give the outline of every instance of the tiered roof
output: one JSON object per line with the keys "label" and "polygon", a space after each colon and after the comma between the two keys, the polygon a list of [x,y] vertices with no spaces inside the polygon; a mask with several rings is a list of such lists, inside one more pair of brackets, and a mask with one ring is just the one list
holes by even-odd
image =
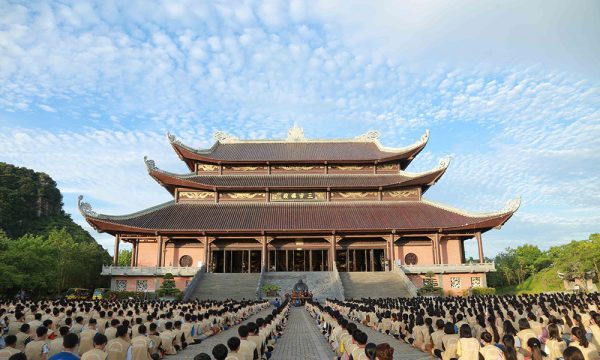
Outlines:
{"label": "tiered roof", "polygon": [[183,144],[172,135],[168,136],[172,146],[181,159],[185,161],[191,171],[195,170],[193,166],[196,161],[219,164],[296,163],[339,163],[383,163],[393,161],[400,161],[403,170],[425,146],[429,137],[429,131],[426,131],[420,139],[412,145],[401,148],[391,148],[382,146],[379,141],[379,132],[372,131],[352,139],[334,139],[320,140],[306,139],[302,130],[295,125],[289,132],[286,140],[242,140],[236,137],[220,132],[215,133],[216,143],[209,149],[195,149]]}
{"label": "tiered roof", "polygon": [[176,188],[183,187],[194,189],[209,190],[260,190],[269,189],[273,190],[282,189],[376,189],[392,189],[401,187],[420,186],[424,192],[440,178],[446,171],[450,162],[450,158],[443,158],[437,168],[426,172],[416,173],[401,171],[396,174],[266,174],[222,175],[218,176],[212,175],[199,175],[195,173],[183,174],[175,174],[157,168],[152,160],[145,159],[149,174],[170,192],[174,194]]}
{"label": "tiered roof", "polygon": [[[205,191],[216,191],[333,190],[378,190],[380,194],[385,190],[421,188],[418,199],[406,198],[401,201],[384,201],[366,200],[362,201],[290,202],[170,202],[132,214],[123,216],[109,216],[95,213],[87,203],[79,201],[80,211],[91,225],[100,231],[112,233],[138,233],[142,234],[171,233],[176,234],[205,233],[248,233],[281,232],[308,233],[336,231],[343,232],[385,232],[394,230],[403,232],[452,231],[485,231],[503,225],[519,207],[519,201],[512,202],[504,211],[486,214],[473,214],[424,200],[419,197],[444,174],[449,164],[449,158],[442,160],[436,169],[420,173],[409,173],[404,169],[424,147],[429,137],[428,131],[413,145],[394,149],[382,146],[378,141],[379,133],[374,131],[352,139],[338,140],[307,140],[299,127],[293,126],[285,140],[242,140],[220,132],[215,133],[216,144],[208,150],[196,150],[184,145],[169,134],[169,139],[175,150],[192,171],[196,171],[196,163],[225,165],[240,164],[265,164],[269,166],[283,164],[352,164],[373,165],[374,174],[308,173],[262,174],[247,172],[233,175],[192,173],[186,174],[174,174],[157,168],[153,161],[145,159],[149,174],[175,196],[178,189]],[[376,171],[379,164],[398,164],[394,173],[381,174]]]}
{"label": "tiered roof", "polygon": [[177,203],[172,201],[137,213],[124,216],[116,216],[100,215],[92,212],[83,213],[94,228],[110,232],[128,231],[138,233],[187,233],[194,232],[217,233],[255,233],[259,234],[263,231],[276,232],[312,233],[337,231],[342,232],[422,231],[426,232],[477,230],[485,231],[502,225],[509,219],[518,207],[519,202],[513,202],[504,210],[497,213],[483,214],[472,214],[425,201],[337,203],[333,202],[310,203]]}

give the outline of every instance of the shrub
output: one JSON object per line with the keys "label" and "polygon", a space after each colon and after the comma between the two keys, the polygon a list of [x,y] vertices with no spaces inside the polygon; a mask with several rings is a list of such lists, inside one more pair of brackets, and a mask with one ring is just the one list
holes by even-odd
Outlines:
{"label": "shrub", "polygon": [[262,293],[266,294],[271,293],[277,293],[280,291],[280,287],[278,285],[274,284],[264,284],[261,288]]}
{"label": "shrub", "polygon": [[175,282],[172,273],[166,273],[163,278],[163,282],[160,288],[156,292],[157,295],[161,297],[178,297],[181,295],[181,291],[176,288]]}
{"label": "shrub", "polygon": [[496,294],[496,290],[495,288],[487,287],[476,287],[472,288],[472,295],[494,295]]}
{"label": "shrub", "polygon": [[109,295],[109,299],[112,300],[125,300],[131,298],[137,300],[144,299],[146,298],[148,294],[143,292],[127,291],[111,291]]}
{"label": "shrub", "polygon": [[444,294],[443,288],[430,286],[431,287],[423,287],[418,289],[417,291],[417,295],[420,296],[443,296]]}

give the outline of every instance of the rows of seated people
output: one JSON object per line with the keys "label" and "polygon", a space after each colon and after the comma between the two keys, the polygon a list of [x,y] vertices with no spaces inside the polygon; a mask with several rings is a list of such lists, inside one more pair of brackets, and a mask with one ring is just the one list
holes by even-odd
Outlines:
{"label": "rows of seated people", "polygon": [[344,319],[340,312],[334,310],[329,306],[323,307],[320,303],[309,301],[306,304],[306,309],[316,320],[318,324],[322,329],[323,335],[327,337],[332,348],[338,359],[347,360],[392,360],[394,355],[394,349],[387,343],[376,344],[368,341],[368,334],[360,330],[356,324]]}
{"label": "rows of seated people", "polygon": [[276,308],[269,315],[264,318],[258,318],[254,321],[238,326],[237,331],[238,336],[229,337],[226,343],[217,344],[212,349],[212,357],[207,353],[200,353],[195,356],[193,360],[255,360],[270,359],[277,342],[281,335],[287,323],[289,307],[289,301],[285,301],[282,305],[277,304]]}
{"label": "rows of seated people", "polygon": [[329,312],[328,319],[333,327],[347,333],[350,329],[347,321],[354,321],[362,324],[442,360],[462,359],[469,360],[551,360],[564,359],[593,360],[600,359],[600,312],[600,295],[596,293],[584,294],[562,293],[509,296],[431,297],[387,299],[365,299],[344,301],[328,300],[326,308]]}
{"label": "rows of seated people", "polygon": [[14,301],[0,302],[0,326],[3,337],[0,352],[0,360],[68,360],[80,358],[84,360],[156,360],[168,355],[173,355],[189,346],[238,324],[245,319],[269,307],[269,303],[265,301],[216,301],[170,302],[136,301],[131,300],[91,302],[85,301]]}

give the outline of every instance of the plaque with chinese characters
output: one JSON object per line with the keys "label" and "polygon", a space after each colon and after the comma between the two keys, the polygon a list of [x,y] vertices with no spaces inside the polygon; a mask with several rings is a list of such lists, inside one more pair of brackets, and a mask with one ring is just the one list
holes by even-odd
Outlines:
{"label": "plaque with chinese characters", "polygon": [[305,201],[309,202],[314,201],[326,201],[326,192],[302,191],[298,191],[296,192],[274,192],[270,193],[270,201],[275,202],[300,202]]}

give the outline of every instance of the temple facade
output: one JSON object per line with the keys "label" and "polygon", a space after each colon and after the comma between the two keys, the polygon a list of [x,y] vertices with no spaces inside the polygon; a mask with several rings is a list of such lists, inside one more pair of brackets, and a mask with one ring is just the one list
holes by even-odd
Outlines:
{"label": "temple facade", "polygon": [[[115,238],[114,266],[105,267],[102,274],[111,276],[113,290],[152,291],[159,286],[162,274],[173,273],[179,288],[183,289],[198,271],[218,273],[247,273],[299,271],[377,272],[402,270],[417,287],[422,286],[424,275],[430,271],[436,274],[435,280],[450,294],[486,284],[486,273],[495,270],[494,263],[485,263],[482,234],[489,230],[501,227],[519,207],[519,201],[511,201],[506,209],[495,213],[475,214],[426,200],[423,194],[439,180],[449,166],[449,158],[442,159],[434,170],[418,173],[405,170],[428,142],[428,131],[414,144],[401,148],[388,148],[379,143],[379,133],[375,131],[350,139],[313,140],[305,138],[302,128],[293,126],[285,140],[242,140],[221,132],[215,133],[215,143],[210,149],[195,149],[183,144],[171,135],[167,136],[173,148],[190,170],[188,174],[176,174],[159,169],[153,161],[145,158],[148,173],[173,196],[173,200],[129,215],[114,216],[98,214],[79,197],[79,209],[88,222],[98,231],[112,234]],[[132,260],[128,267],[118,266],[119,246],[124,242],[132,244]],[[466,264],[464,242],[472,239],[477,242],[479,260]]]}

